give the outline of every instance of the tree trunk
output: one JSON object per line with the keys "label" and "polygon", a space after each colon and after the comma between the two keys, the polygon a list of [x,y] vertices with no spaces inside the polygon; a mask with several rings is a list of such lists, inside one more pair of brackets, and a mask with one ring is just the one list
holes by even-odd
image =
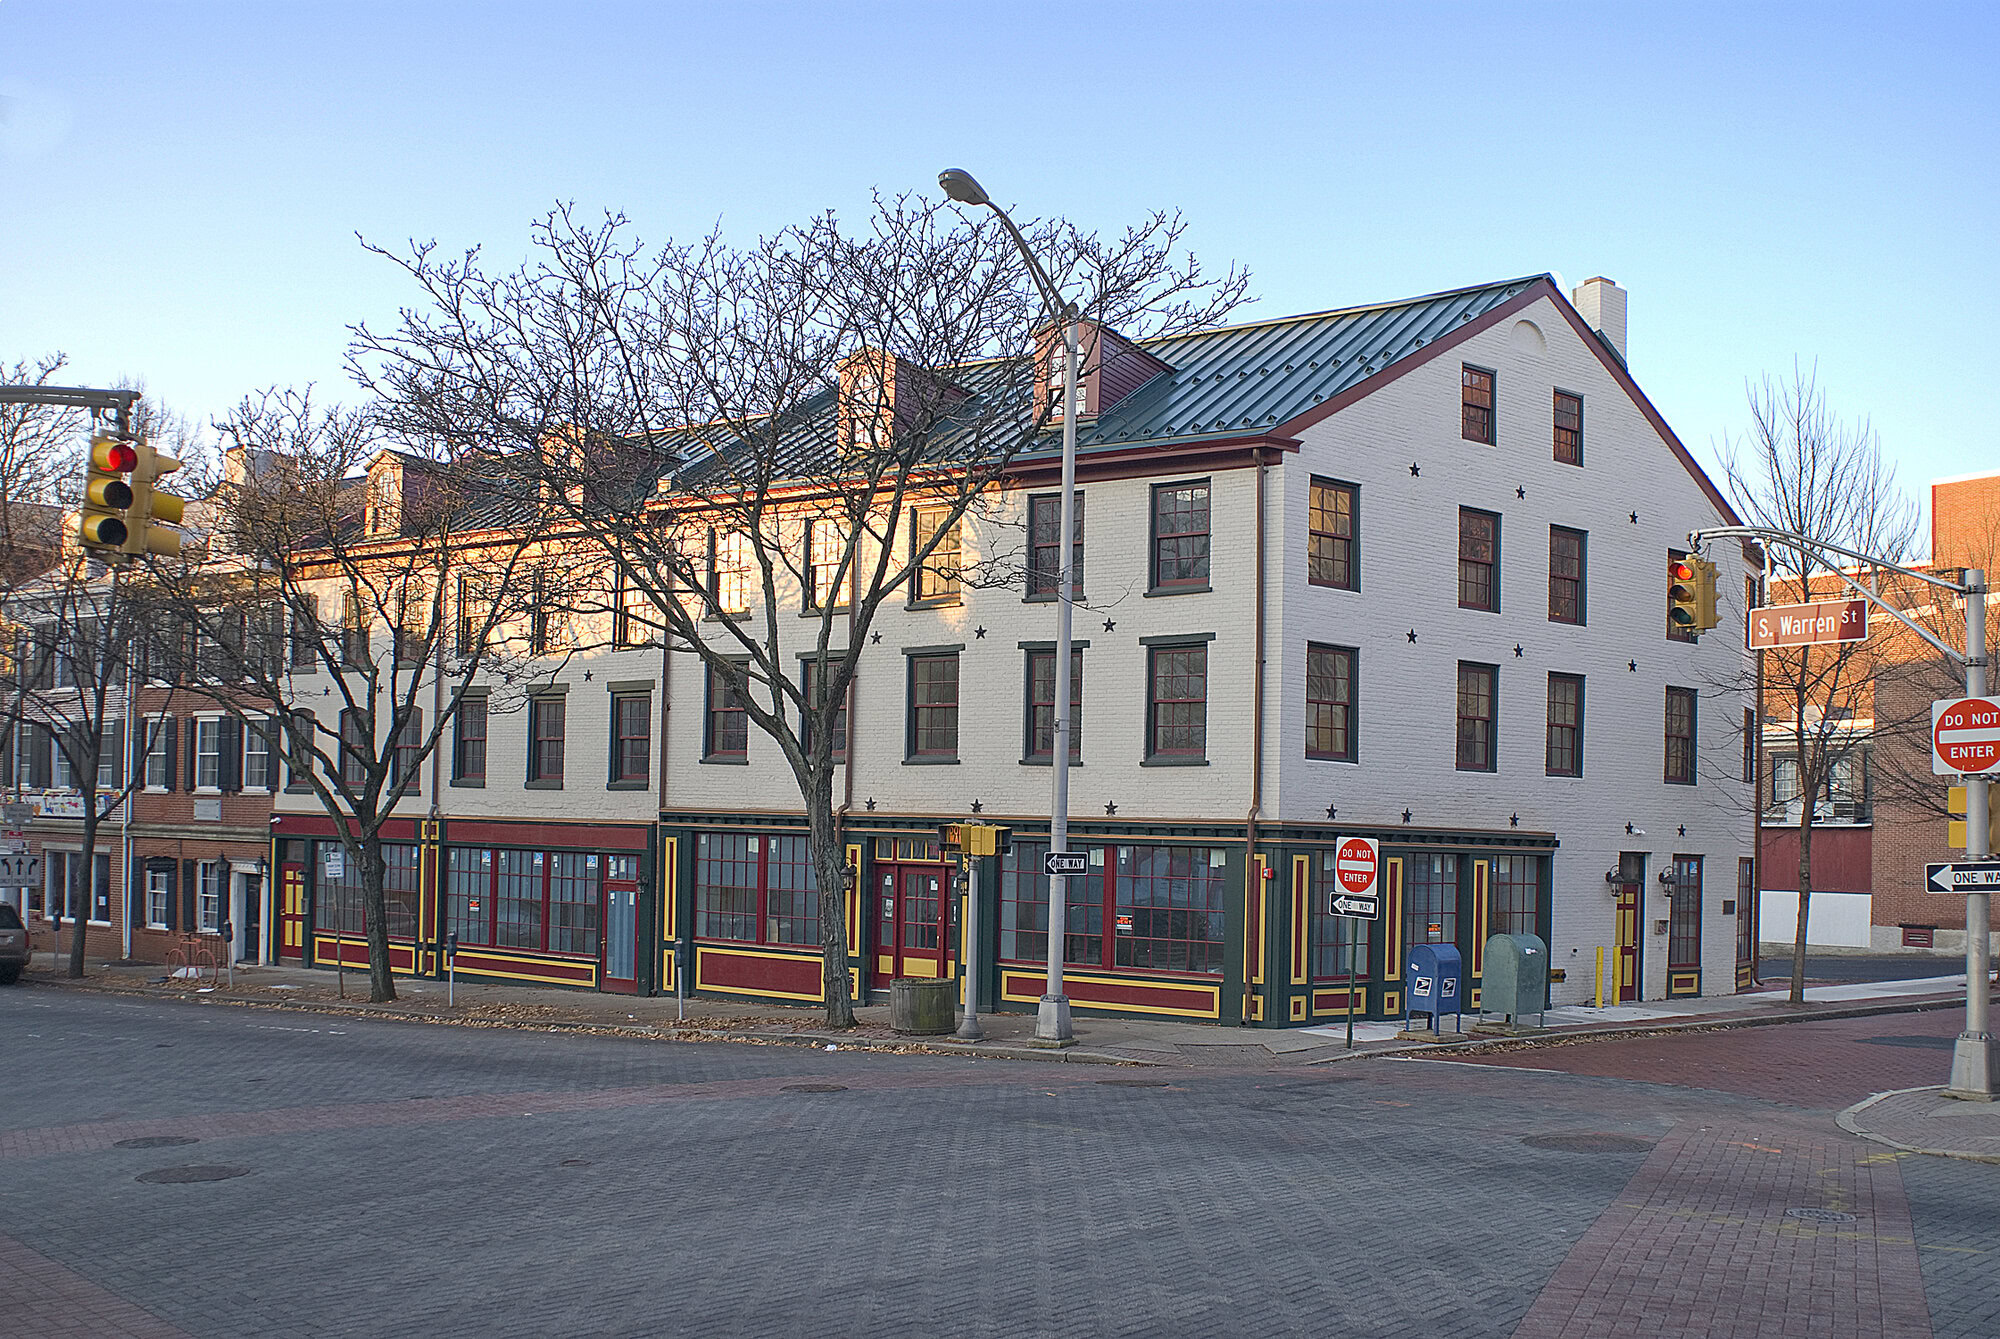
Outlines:
{"label": "tree trunk", "polygon": [[71,901],[72,926],[70,950],[65,975],[72,980],[84,977],[84,960],[86,945],[88,915],[93,888],[95,844],[96,839],[95,798],[91,796],[85,806],[80,852],[71,873],[69,894]]}
{"label": "tree trunk", "polygon": [[397,997],[390,969],[385,894],[386,864],[379,833],[370,833],[361,840],[361,864],[365,930],[369,961],[370,1003],[393,1002]]}
{"label": "tree trunk", "polygon": [[819,769],[807,791],[807,810],[811,856],[818,884],[826,1028],[843,1029],[855,1026],[846,931],[848,887],[855,874],[848,864],[831,804],[831,767]]}

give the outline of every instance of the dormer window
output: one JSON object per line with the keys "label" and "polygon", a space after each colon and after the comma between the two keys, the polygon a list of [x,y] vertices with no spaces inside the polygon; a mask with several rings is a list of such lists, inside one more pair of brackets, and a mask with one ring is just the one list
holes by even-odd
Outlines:
{"label": "dormer window", "polygon": [[[1075,408],[1079,421],[1095,418],[1108,412],[1129,395],[1172,367],[1134,343],[1092,322],[1078,321],[1078,376]],[[1049,422],[1060,423],[1063,417],[1062,390],[1066,357],[1064,333],[1061,325],[1050,325],[1038,333],[1037,403],[1046,408]]]}

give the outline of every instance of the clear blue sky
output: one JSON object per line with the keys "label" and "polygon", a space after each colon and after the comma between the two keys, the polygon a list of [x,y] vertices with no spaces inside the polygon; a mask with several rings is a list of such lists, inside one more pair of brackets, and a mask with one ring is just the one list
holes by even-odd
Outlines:
{"label": "clear blue sky", "polygon": [[1837,408],[1871,415],[1906,486],[2000,465],[1994,398],[1999,24],[1990,5],[1712,4],[698,4],[0,0],[0,359],[66,349],[83,383],[131,377],[197,418],[221,413],[249,388],[314,381],[338,390],[346,323],[387,320],[410,293],[354,239],[484,244],[495,262],[521,257],[530,220],[559,198],[629,212],[648,239],[693,236],[718,220],[741,239],[828,208],[858,213],[871,187],[932,189],[941,166],[967,166],[1007,204],[1109,230],[1155,206],[1183,209],[1199,254],[1249,266],[1264,316],[1407,296],[1516,274],[1609,275],[1631,291],[1630,357],[1638,379],[1701,458],[1742,425],[1744,380],[1815,358]]}

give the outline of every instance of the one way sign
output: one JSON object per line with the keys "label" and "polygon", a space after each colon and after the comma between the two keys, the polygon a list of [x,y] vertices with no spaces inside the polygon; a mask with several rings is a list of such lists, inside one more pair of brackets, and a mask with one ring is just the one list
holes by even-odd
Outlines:
{"label": "one way sign", "polygon": [[1926,892],[1947,894],[1986,891],[2000,891],[2000,860],[1974,862],[1938,863],[1927,864]]}
{"label": "one way sign", "polygon": [[1332,914],[1360,919],[1375,920],[1379,918],[1379,900],[1373,897],[1359,898],[1336,894],[1331,900]]}

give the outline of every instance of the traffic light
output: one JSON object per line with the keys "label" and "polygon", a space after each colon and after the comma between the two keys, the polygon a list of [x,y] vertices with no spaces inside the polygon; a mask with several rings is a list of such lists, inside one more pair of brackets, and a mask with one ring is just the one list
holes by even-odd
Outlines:
{"label": "traffic light", "polygon": [[1676,558],[1669,562],[1669,597],[1668,620],[1670,628],[1698,636],[1699,611],[1698,574],[1693,562],[1685,558]]}
{"label": "traffic light", "polygon": [[1695,572],[1695,628],[1697,633],[1714,629],[1719,624],[1718,603],[1718,569],[1715,563],[1699,557],[1688,559]]}
{"label": "traffic light", "polygon": [[167,528],[181,523],[186,505],[185,498],[155,488],[158,478],[182,468],[179,460],[156,450],[142,437],[132,449],[135,455],[126,534],[122,546],[123,552],[133,555],[179,556],[182,548],[182,535],[176,530]]}
{"label": "traffic light", "polygon": [[132,443],[112,435],[97,435],[92,438],[78,530],[79,542],[86,548],[96,550],[122,550],[129,536],[128,511],[134,500],[134,491],[124,476],[132,472],[138,464],[137,451]]}

